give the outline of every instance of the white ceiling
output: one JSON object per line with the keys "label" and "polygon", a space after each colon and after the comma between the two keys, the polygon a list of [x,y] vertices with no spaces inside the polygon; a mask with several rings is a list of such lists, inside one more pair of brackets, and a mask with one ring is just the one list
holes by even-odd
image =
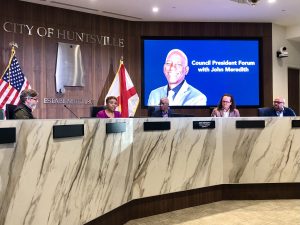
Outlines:
{"label": "white ceiling", "polygon": [[[175,21],[198,22],[269,22],[285,26],[295,26],[300,25],[300,0],[278,0],[274,3],[268,3],[268,0],[260,0],[254,7],[247,4],[243,4],[228,0],[23,0],[29,2],[63,8],[95,14],[118,18],[133,21]],[[151,9],[155,6],[159,8],[158,13],[154,14]]]}

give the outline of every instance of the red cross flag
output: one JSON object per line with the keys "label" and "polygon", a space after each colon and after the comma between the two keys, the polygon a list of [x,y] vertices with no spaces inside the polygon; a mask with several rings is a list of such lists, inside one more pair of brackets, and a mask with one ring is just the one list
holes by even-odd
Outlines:
{"label": "red cross flag", "polygon": [[136,90],[130,77],[124,65],[122,60],[121,59],[120,64],[120,65],[112,84],[105,98],[105,99],[109,96],[114,96],[118,98],[118,102],[119,104],[117,110],[121,112],[121,116],[124,118],[131,117],[133,117],[136,111],[137,107],[139,103],[139,98],[137,94]]}

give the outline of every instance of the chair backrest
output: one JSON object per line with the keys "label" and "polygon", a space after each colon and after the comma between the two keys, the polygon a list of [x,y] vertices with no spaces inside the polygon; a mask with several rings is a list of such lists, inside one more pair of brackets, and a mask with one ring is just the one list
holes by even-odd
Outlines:
{"label": "chair backrest", "polygon": [[153,112],[157,110],[159,110],[159,106],[148,106],[148,117],[151,117]]}
{"label": "chair backrest", "polygon": [[105,106],[92,106],[90,109],[90,117],[96,117],[97,113],[102,110],[103,110],[107,107]]}
{"label": "chair backrest", "polygon": [[261,108],[258,108],[258,116],[265,116],[265,112],[271,108],[265,107]]}
{"label": "chair backrest", "polygon": [[3,120],[4,118],[4,113],[3,109],[0,109],[0,120]]}
{"label": "chair backrest", "polygon": [[15,115],[14,110],[15,110],[17,106],[15,105],[10,104],[6,104],[6,109],[5,113],[6,119],[14,119],[14,113]]}

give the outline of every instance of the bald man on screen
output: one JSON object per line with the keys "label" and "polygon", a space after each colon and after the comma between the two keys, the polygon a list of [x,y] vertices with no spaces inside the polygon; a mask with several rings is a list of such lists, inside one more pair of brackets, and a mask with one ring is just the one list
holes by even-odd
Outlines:
{"label": "bald man on screen", "polygon": [[178,49],[172,49],[168,54],[164,65],[163,70],[165,76],[168,82],[168,85],[163,86],[151,91],[148,100],[148,106],[155,106],[159,105],[160,99],[166,97],[169,99],[169,105],[184,106],[206,106],[207,99],[205,95],[195,88],[188,84],[185,78],[189,71],[188,61],[187,57],[184,52]]}

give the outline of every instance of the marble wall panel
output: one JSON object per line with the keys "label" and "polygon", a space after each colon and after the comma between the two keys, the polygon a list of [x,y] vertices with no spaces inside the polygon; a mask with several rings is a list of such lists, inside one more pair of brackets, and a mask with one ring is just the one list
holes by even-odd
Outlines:
{"label": "marble wall panel", "polygon": [[[264,129],[256,128],[258,129],[235,129],[235,119],[227,120],[223,120],[224,163],[225,167],[224,172],[224,183],[268,183],[291,182],[299,182],[300,159],[299,153],[300,147],[300,128],[291,128],[291,120],[295,118],[285,117],[287,118],[264,118],[266,126]],[[255,118],[259,120],[263,118]]]}
{"label": "marble wall panel", "polygon": [[[15,143],[12,143],[8,144],[0,144],[0,202],[3,202],[3,200],[7,186],[10,176],[10,167],[12,159],[14,156],[16,145]],[[16,127],[17,132],[20,128],[21,124],[15,121],[0,121],[0,128]]]}
{"label": "marble wall panel", "polygon": [[[133,184],[132,199],[186,190],[201,187],[218,184],[222,183],[222,158],[221,125],[217,124],[216,129],[194,130],[192,124],[194,118],[171,118],[167,119],[161,118],[151,118],[147,119],[135,121],[134,155],[135,171]],[[171,120],[171,130],[167,131],[161,131],[143,132],[143,121],[163,121],[165,120]],[[213,120],[210,118],[202,118],[199,120]]]}
{"label": "marble wall panel", "polygon": [[[9,177],[6,187],[0,190],[4,193],[1,201],[1,224],[82,224],[128,201],[128,194],[131,188],[130,176],[132,148],[132,122],[126,120],[128,129],[125,133],[106,135],[105,130],[105,120],[98,120],[66,120],[40,120],[19,122],[18,140],[9,166]],[[52,125],[74,124],[85,123],[85,137],[52,139]]]}

